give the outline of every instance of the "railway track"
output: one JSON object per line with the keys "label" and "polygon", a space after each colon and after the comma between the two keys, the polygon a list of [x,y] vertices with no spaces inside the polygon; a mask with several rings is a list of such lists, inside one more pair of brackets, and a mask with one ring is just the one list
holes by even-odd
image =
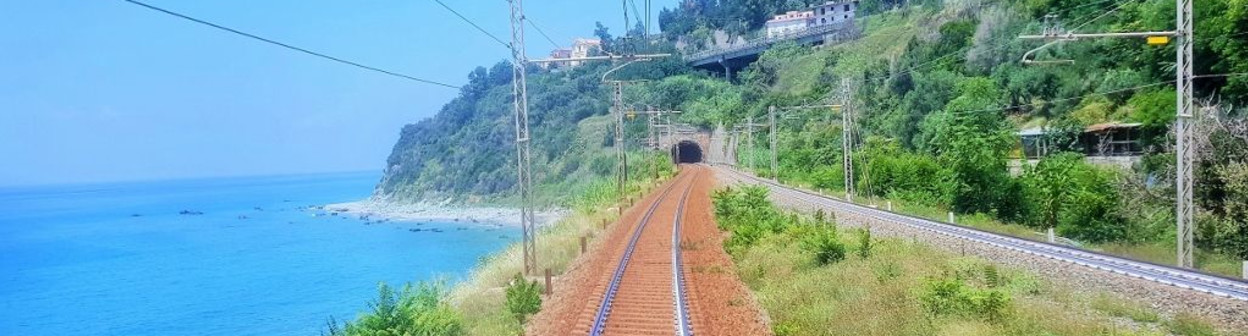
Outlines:
{"label": "railway track", "polygon": [[1126,276],[1212,295],[1244,301],[1248,301],[1248,282],[1201,272],[1124,258],[1091,251],[1012,237],[980,230],[906,215],[851,203],[788,186],[740,172],[729,167],[717,166],[714,168],[728,173],[740,179],[769,187],[772,192],[816,206],[854,215],[886,221],[941,235],[1074,264]]}
{"label": "railway track", "polygon": [[[644,215],[638,222],[602,294],[586,333],[590,335],[692,335],[680,245],[681,239],[681,225],[684,215],[686,203],[701,169],[669,185],[648,207]],[[670,222],[665,220],[666,216],[655,215],[672,213]],[[682,190],[678,195],[672,192],[678,189]],[[665,230],[669,224],[672,230]]]}

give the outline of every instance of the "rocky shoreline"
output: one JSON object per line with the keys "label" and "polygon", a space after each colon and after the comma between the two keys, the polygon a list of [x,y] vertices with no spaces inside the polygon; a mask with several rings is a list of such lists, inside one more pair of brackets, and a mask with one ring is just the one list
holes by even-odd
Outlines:
{"label": "rocky shoreline", "polygon": [[[335,215],[339,214],[357,216],[379,220],[400,221],[437,221],[479,223],[484,225],[499,224],[516,227],[520,226],[520,211],[516,208],[494,207],[461,207],[423,203],[400,203],[371,199],[359,201],[324,205],[318,209]],[[544,227],[557,221],[566,215],[568,211],[561,209],[537,211],[534,215],[535,221],[539,227]]]}

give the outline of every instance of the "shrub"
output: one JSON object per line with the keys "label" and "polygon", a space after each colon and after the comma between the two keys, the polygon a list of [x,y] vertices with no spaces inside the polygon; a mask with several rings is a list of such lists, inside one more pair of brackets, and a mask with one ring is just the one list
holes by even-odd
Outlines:
{"label": "shrub", "polygon": [[1178,314],[1173,320],[1166,323],[1167,330],[1176,335],[1187,336],[1213,336],[1217,334],[1213,328],[1206,322],[1194,316],[1187,314]]}
{"label": "shrub", "polygon": [[1082,162],[1082,155],[1074,153],[1064,153],[1045,158],[1036,165],[1027,168],[1021,179],[1026,211],[1029,215],[1028,223],[1037,228],[1056,227],[1060,234],[1074,238],[1094,242],[1114,241],[1126,238],[1126,230],[1122,224],[1125,220],[1116,209],[1121,199],[1114,184],[1115,177],[1113,172],[1097,168]]}
{"label": "shrub", "polygon": [[1156,313],[1131,302],[1104,295],[1101,295],[1092,300],[1090,306],[1095,309],[1116,317],[1128,318],[1136,322],[1155,323],[1161,320],[1160,316]]}
{"label": "shrub", "polygon": [[349,322],[340,328],[331,320],[328,330],[329,335],[339,336],[374,335],[413,335],[417,336],[450,335],[463,335],[464,331],[461,317],[446,301],[446,292],[440,284],[421,282],[414,287],[406,284],[401,291],[397,292],[384,283],[379,284],[378,297],[374,302],[370,303],[371,311],[360,316],[353,322]]}
{"label": "shrub", "polygon": [[882,283],[900,277],[902,274],[902,270],[900,266],[893,262],[885,262],[874,268],[873,267],[873,272],[878,282]]}
{"label": "shrub", "polygon": [[514,316],[519,323],[523,325],[527,320],[528,317],[538,312],[541,306],[541,289],[537,281],[530,281],[526,279],[518,273],[508,285],[505,291],[506,300],[505,305],[508,312]]}
{"label": "shrub", "polygon": [[858,241],[858,256],[863,259],[869,258],[871,254],[872,244],[871,232],[869,228],[859,230]]}
{"label": "shrub", "polygon": [[759,225],[738,225],[731,229],[732,235],[724,244],[725,249],[734,255],[738,252],[754,245],[756,241],[766,233]]}
{"label": "shrub", "polygon": [[840,241],[835,227],[827,226],[821,226],[817,227],[812,227],[803,234],[801,244],[802,250],[814,254],[814,260],[817,265],[822,266],[834,263],[844,259],[846,254],[846,248]]}
{"label": "shrub", "polygon": [[1000,275],[998,270],[996,266],[992,264],[985,265],[983,270],[984,280],[985,284],[990,288],[997,288],[1003,286],[1003,279]]}
{"label": "shrub", "polygon": [[744,187],[738,189],[726,188],[713,193],[716,219],[720,228],[733,233],[724,244],[724,248],[730,253],[735,253],[751,246],[759,239],[768,233],[775,233],[783,231],[789,226],[789,218],[779,213],[767,199],[768,190],[762,187]]}
{"label": "shrub", "polygon": [[960,278],[947,278],[934,279],[925,284],[925,288],[920,297],[921,304],[928,313],[939,316],[946,315],[975,317],[984,319],[988,321],[999,321],[1003,319],[1011,300],[1007,294],[999,290],[991,289],[977,289],[966,285]]}
{"label": "shrub", "polygon": [[778,322],[773,327],[773,333],[777,336],[781,336],[800,335],[801,328],[795,323],[789,322]]}

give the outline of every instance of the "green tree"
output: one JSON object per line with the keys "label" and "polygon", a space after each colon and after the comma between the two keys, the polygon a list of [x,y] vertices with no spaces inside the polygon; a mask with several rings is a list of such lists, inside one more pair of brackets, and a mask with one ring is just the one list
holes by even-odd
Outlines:
{"label": "green tree", "polygon": [[1063,153],[1044,158],[1037,165],[1026,167],[1021,179],[1025,189],[1025,195],[1028,201],[1029,222],[1034,226],[1042,228],[1056,228],[1063,206],[1071,202],[1073,190],[1071,182],[1074,178],[1074,172],[1083,159],[1082,155],[1075,153]]}
{"label": "green tree", "polygon": [[1138,93],[1127,102],[1132,111],[1128,118],[1143,125],[1144,136],[1143,141],[1147,144],[1155,144],[1163,142],[1165,134],[1176,117],[1176,103],[1177,97],[1174,89],[1168,89]]}
{"label": "green tree", "polygon": [[506,300],[505,305],[508,311],[522,325],[527,321],[528,317],[538,312],[541,307],[541,289],[537,281],[530,281],[526,279],[521,275],[517,274],[507,287],[505,291]]}
{"label": "green tree", "polygon": [[1120,241],[1127,238],[1128,223],[1118,210],[1120,197],[1113,172],[1084,163],[1082,155],[1075,153],[1063,153],[1044,158],[1036,166],[1028,167],[1020,179],[1024,188],[1026,223],[1038,228],[1056,228],[1060,234],[1085,241],[1096,242]]}
{"label": "green tree", "polygon": [[422,282],[415,286],[405,285],[401,291],[397,292],[384,283],[378,285],[378,298],[370,304],[371,311],[340,328],[331,322],[328,332],[333,336],[445,336],[462,335],[464,331],[461,318],[445,299],[447,293],[441,285]]}
{"label": "green tree", "polygon": [[996,213],[998,203],[1004,199],[1002,187],[1010,182],[1007,170],[1007,156],[1014,143],[1014,138],[1000,112],[992,110],[1001,102],[1003,94],[993,82],[986,78],[971,78],[959,85],[959,96],[951,101],[945,108],[945,112],[929,115],[923,126],[924,143],[928,150],[939,158],[943,165],[952,169],[955,188],[953,204],[955,211],[966,213]]}

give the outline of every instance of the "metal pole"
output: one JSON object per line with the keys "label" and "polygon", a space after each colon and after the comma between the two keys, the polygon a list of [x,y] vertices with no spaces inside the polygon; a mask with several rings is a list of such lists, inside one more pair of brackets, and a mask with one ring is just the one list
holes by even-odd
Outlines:
{"label": "metal pole", "polygon": [[619,196],[622,200],[625,196],[626,192],[627,172],[626,154],[624,150],[623,127],[622,86],[623,88],[623,82],[615,81],[613,87],[613,107],[615,119],[615,141],[614,145],[617,155],[617,187]]}
{"label": "metal pole", "polygon": [[1193,162],[1191,125],[1190,123],[1193,116],[1193,36],[1192,0],[1177,0],[1177,61],[1176,65],[1177,89],[1177,115],[1175,127],[1176,139],[1176,195],[1177,257],[1177,266],[1189,268],[1193,266],[1193,209],[1192,196],[1193,173],[1192,168]]}
{"label": "metal pole", "polygon": [[[1021,39],[1035,39],[1056,40],[1028,53],[1029,54],[1059,42],[1084,38],[1107,37],[1113,38],[1138,37],[1174,36],[1178,44],[1176,48],[1176,119],[1174,128],[1175,136],[1176,174],[1175,178],[1176,196],[1176,264],[1180,267],[1190,268],[1193,264],[1194,241],[1193,237],[1194,225],[1193,216],[1194,206],[1192,201],[1194,160],[1192,149],[1193,87],[1193,46],[1194,42],[1193,25],[1193,0],[1176,0],[1176,31],[1098,33],[1094,34],[1057,33],[1046,31],[1044,35],[1022,35]],[[1025,55],[1023,63],[1042,63],[1028,60]]]}
{"label": "metal pole", "polygon": [[[658,140],[656,136],[655,123],[655,119],[657,118],[657,114],[648,114],[648,133],[650,146],[656,151],[661,150],[661,146],[659,145]],[[652,166],[653,177],[657,180],[659,178],[658,163],[657,161],[650,165]]]}
{"label": "metal pole", "polygon": [[842,117],[843,125],[842,129],[843,161],[843,171],[845,183],[846,197],[848,201],[852,202],[855,192],[853,170],[852,147],[853,137],[852,133],[853,119],[852,109],[850,106],[850,82],[848,78],[844,78],[841,83]]}
{"label": "metal pole", "polygon": [[660,147],[657,142],[655,134],[655,121],[657,114],[649,113],[647,117],[648,121],[647,120],[648,141],[648,145],[656,149]]}
{"label": "metal pole", "polygon": [[530,138],[527,109],[527,88],[526,77],[527,57],[524,46],[524,19],[522,0],[510,0],[510,20],[512,35],[511,45],[513,72],[513,88],[516,135],[517,185],[521,206],[522,245],[524,268],[525,274],[531,275],[536,272],[537,266],[535,243],[535,229],[534,216],[531,201]]}
{"label": "metal pole", "polygon": [[777,148],[777,135],[776,112],[776,108],[774,105],[769,107],[770,140],[771,168],[771,172],[772,178],[778,180],[778,171]]}
{"label": "metal pole", "polygon": [[747,120],[747,148],[748,170],[753,170],[755,165],[754,164],[754,155],[751,154],[754,148],[753,133],[753,116],[749,116]]}
{"label": "metal pole", "polygon": [[651,19],[651,4],[650,0],[645,0],[645,12],[646,10],[645,17],[645,30],[643,35],[644,39],[648,41],[650,29]]}

